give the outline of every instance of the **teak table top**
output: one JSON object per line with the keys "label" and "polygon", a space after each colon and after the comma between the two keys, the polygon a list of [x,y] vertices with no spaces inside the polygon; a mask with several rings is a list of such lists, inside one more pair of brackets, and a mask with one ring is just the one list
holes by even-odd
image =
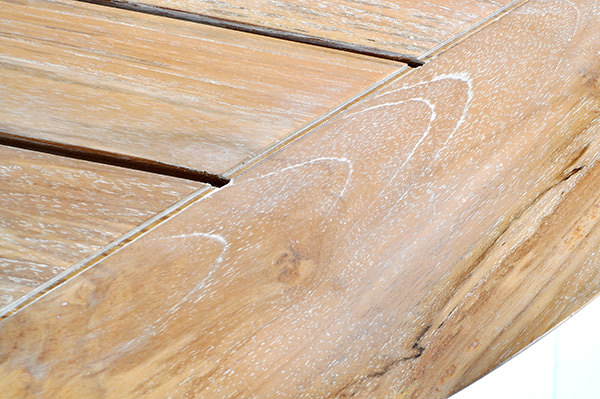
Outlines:
{"label": "teak table top", "polygon": [[594,0],[436,1],[253,1],[150,0],[144,1],[0,0],[0,302],[0,396],[10,398],[445,398],[488,373],[593,299],[600,291],[600,5]]}

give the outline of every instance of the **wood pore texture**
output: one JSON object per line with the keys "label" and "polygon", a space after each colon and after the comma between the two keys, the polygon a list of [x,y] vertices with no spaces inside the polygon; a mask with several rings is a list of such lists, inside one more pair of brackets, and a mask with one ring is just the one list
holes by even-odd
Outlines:
{"label": "wood pore texture", "polygon": [[119,4],[141,4],[156,7],[161,10],[176,10],[254,26],[265,27],[338,41],[387,50],[409,55],[420,56],[447,40],[467,29],[477,22],[510,2],[510,0],[433,0],[429,1],[413,0],[373,0],[369,1],[353,0],[329,0],[316,2],[309,0],[259,0],[255,1],[235,0],[137,0],[133,1],[113,0],[95,0],[100,3]]}
{"label": "wood pore texture", "polygon": [[397,63],[177,20],[73,1],[2,0],[0,26],[0,132],[47,140],[129,155],[214,173],[221,174],[359,93],[399,68]]}
{"label": "wood pore texture", "polygon": [[191,192],[207,185],[188,181],[75,160],[8,147],[0,146],[0,310],[14,301],[57,275],[66,269],[156,214]]}
{"label": "wood pore texture", "polygon": [[600,4],[594,0],[527,0],[415,70],[405,71],[350,107],[340,111],[285,148],[112,254],[0,324],[0,391],[8,398],[168,398],[444,398],[491,370],[597,295],[600,287],[600,85]]}

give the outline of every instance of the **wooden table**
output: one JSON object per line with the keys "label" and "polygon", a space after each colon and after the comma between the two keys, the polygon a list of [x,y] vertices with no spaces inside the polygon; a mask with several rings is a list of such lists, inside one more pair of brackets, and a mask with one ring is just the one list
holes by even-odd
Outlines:
{"label": "wooden table", "polygon": [[157,0],[0,0],[0,397],[14,398],[336,398],[351,397],[444,398],[489,372],[594,298],[600,290],[600,6],[595,0],[395,0],[257,1]]}

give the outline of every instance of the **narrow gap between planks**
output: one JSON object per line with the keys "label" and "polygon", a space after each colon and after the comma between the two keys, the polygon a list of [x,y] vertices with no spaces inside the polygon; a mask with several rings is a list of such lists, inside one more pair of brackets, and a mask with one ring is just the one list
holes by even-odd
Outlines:
{"label": "narrow gap between planks", "polygon": [[314,36],[301,33],[245,23],[162,7],[118,0],[79,0],[88,3],[113,7],[126,10],[186,21],[263,36],[320,47],[353,53],[383,59],[404,63],[413,69],[424,65],[424,61],[414,56],[372,47]]}
{"label": "narrow gap between planks", "polygon": [[31,138],[3,132],[0,132],[0,145],[18,148],[86,161],[120,167],[178,178],[205,183],[217,188],[222,187],[229,183],[230,179],[220,175],[198,170],[129,155],[94,149],[81,146],[72,145],[45,140]]}

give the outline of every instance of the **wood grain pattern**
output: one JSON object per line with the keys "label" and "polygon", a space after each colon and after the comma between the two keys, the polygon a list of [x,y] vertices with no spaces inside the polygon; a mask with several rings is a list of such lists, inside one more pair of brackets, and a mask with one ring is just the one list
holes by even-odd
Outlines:
{"label": "wood grain pattern", "polygon": [[181,21],[72,1],[4,0],[0,4],[3,16],[0,22],[0,131],[125,154],[221,174],[370,86],[398,68],[399,64]]}
{"label": "wood grain pattern", "polygon": [[9,397],[204,398],[360,397],[443,398],[487,372],[596,295],[600,288],[600,92],[597,72],[600,66],[600,5],[594,0],[529,1],[418,69],[404,74],[242,175],[0,324],[0,390]]}
{"label": "wood grain pattern", "polygon": [[192,182],[79,161],[12,148],[0,146],[0,309],[63,271],[67,268],[177,201],[187,194],[206,185]]}
{"label": "wood grain pattern", "polygon": [[123,6],[142,5],[147,12],[169,13],[169,11],[182,11],[190,14],[211,17],[221,20],[237,22],[251,26],[263,27],[347,43],[356,44],[409,55],[420,56],[447,40],[462,32],[510,2],[510,0],[432,0],[424,2],[417,0],[375,0],[371,1],[351,0],[329,0],[316,2],[308,0],[260,0],[249,2],[242,0],[88,0],[93,2]]}

